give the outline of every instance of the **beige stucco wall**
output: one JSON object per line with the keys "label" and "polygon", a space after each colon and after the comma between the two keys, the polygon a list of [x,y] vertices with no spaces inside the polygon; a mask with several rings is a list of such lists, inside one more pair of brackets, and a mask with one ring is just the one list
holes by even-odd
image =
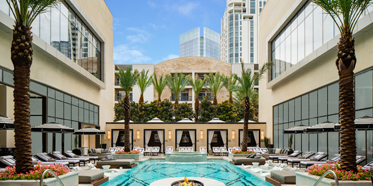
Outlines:
{"label": "beige stucco wall", "polygon": [[[175,149],[175,133],[176,129],[196,129],[197,147],[197,152],[200,146],[207,147],[207,129],[228,129],[228,147],[235,147],[239,146],[239,129],[243,129],[243,123],[241,124],[130,124],[130,129],[133,129],[133,146],[144,147],[144,129],[165,129],[165,147],[169,146],[173,146]],[[249,129],[259,129],[264,135],[266,132],[266,128],[265,124],[249,124]],[[124,124],[107,124],[106,129],[106,134],[113,129],[124,129]],[[108,135],[104,136],[108,146],[110,148],[112,139],[108,139]],[[140,138],[136,140],[137,134],[136,136],[138,130],[140,133]],[[232,131],[235,131],[235,139],[232,139]],[[171,139],[168,138],[169,131],[171,131]],[[203,140],[201,137],[200,132],[203,131]],[[261,146],[263,147],[265,143],[261,142]],[[261,141],[265,137],[261,135]]]}
{"label": "beige stucco wall", "polygon": [[[104,1],[105,0],[90,0],[90,4],[83,0],[77,0],[82,9],[88,16],[95,26],[103,36],[105,40],[104,46],[105,78],[105,88],[102,89],[91,81],[84,77],[79,72],[86,74],[89,73],[79,66],[75,66],[69,67],[58,59],[63,59],[67,58],[48,44],[44,42],[48,52],[39,48],[34,45],[34,50],[33,63],[31,67],[31,79],[54,88],[60,91],[70,94],[99,106],[99,124],[103,130],[105,127],[105,121],[113,121],[113,99],[114,91],[112,87],[114,83],[112,78],[113,70],[113,41],[112,20],[112,16]],[[13,65],[10,59],[11,33],[3,27],[0,28],[0,49],[1,59],[0,66],[13,70]],[[7,92],[9,97],[7,99],[8,104],[5,112],[9,117],[13,118],[13,104],[9,104],[13,101],[12,93]],[[44,45],[41,40],[41,39],[34,35],[34,40]],[[92,75],[89,75],[88,78],[96,78]],[[50,51],[56,55],[54,56],[50,55]],[[76,71],[70,70],[74,67]],[[71,59],[69,62],[74,63]]]}
{"label": "beige stucco wall", "polygon": [[[155,65],[154,70],[158,78],[163,74],[164,75],[176,72],[185,72],[185,74],[191,74],[190,71],[194,71],[197,73],[201,73],[202,70],[203,73],[212,71],[213,72],[219,72],[222,74],[229,76],[232,72],[232,66],[228,63],[216,59],[203,57],[182,57],[180,58],[172,59]],[[217,94],[217,99],[219,103],[223,101],[228,100],[228,91],[223,87]],[[166,86],[165,90],[163,91],[161,99],[170,99],[171,95],[172,95],[170,89]],[[154,91],[154,100],[158,99],[158,95],[156,91]]]}
{"label": "beige stucco wall", "polygon": [[[267,123],[267,136],[270,136],[272,143],[273,124],[272,120],[273,106],[321,87],[325,85],[329,84],[338,80],[338,73],[335,65],[336,53],[336,49],[331,49],[322,56],[311,61],[306,65],[293,73],[287,76],[270,88],[268,88],[268,76],[266,76],[260,81],[259,88],[259,121]],[[268,46],[270,34],[276,26],[292,6],[296,3],[296,5],[305,1],[297,0],[288,0],[286,4],[274,0],[268,2],[260,15],[260,29],[259,40],[260,46],[259,51],[259,59],[260,63],[268,62],[268,58],[270,55]],[[373,53],[372,52],[373,48],[371,46],[373,42],[373,31],[371,28],[369,31],[359,34],[359,36],[355,38],[355,45],[357,60],[357,64],[355,70],[356,73],[372,66]],[[339,36],[333,40],[335,45]],[[311,53],[308,57],[315,55],[315,53]],[[319,48],[327,47],[323,45]]]}

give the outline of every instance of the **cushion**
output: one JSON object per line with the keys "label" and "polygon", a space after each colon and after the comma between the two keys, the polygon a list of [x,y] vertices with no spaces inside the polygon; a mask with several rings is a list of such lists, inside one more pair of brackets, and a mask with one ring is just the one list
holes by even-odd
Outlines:
{"label": "cushion", "polygon": [[288,184],[295,184],[296,182],[296,176],[295,171],[271,171],[271,178],[272,178],[283,183]]}
{"label": "cushion", "polygon": [[81,156],[75,155],[74,154],[73,158],[79,158]]}
{"label": "cushion", "polygon": [[95,149],[95,153],[99,153],[97,154],[101,153],[101,149]]}
{"label": "cushion", "polygon": [[105,158],[109,160],[116,160],[116,158],[115,158],[111,155],[107,155]]}
{"label": "cushion", "polygon": [[103,161],[99,161],[98,160],[97,165],[114,165],[118,166],[131,165],[135,163],[135,160],[133,159],[119,159],[115,160],[111,160]]}
{"label": "cushion", "polygon": [[232,161],[236,163],[243,163],[258,162],[265,162],[266,159],[264,158],[258,158],[260,159],[252,158],[237,157],[233,157],[235,158],[232,158]]}
{"label": "cushion", "polygon": [[296,159],[305,159],[305,157],[304,156],[300,156]]}
{"label": "cushion", "polygon": [[282,150],[277,148],[275,151],[275,154],[280,154],[281,151]]}
{"label": "cushion", "polygon": [[79,183],[91,183],[95,181],[104,177],[104,172],[102,171],[87,170],[85,171],[79,171]]}
{"label": "cushion", "polygon": [[90,149],[88,149],[88,153],[92,153],[94,152]]}
{"label": "cushion", "polygon": [[317,161],[319,159],[315,158],[311,158],[310,161]]}
{"label": "cushion", "polygon": [[260,157],[262,156],[256,156],[253,158],[258,159],[262,158]]}

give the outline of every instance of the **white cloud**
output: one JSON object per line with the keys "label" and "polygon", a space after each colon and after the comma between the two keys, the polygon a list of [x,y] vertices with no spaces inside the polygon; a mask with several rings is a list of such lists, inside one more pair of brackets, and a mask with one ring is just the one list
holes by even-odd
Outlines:
{"label": "white cloud", "polygon": [[136,43],[143,43],[147,41],[148,41],[148,40],[151,36],[151,34],[145,30],[144,30],[137,28],[131,27],[126,29],[133,32],[137,32],[136,33],[135,35],[130,35],[126,36],[126,38],[129,42]]}
{"label": "white cloud", "polygon": [[113,58],[115,64],[130,64],[143,63],[152,60],[151,58],[145,55],[141,52],[139,50],[131,49],[126,45],[122,44],[122,45],[115,46],[113,50],[114,51]]}
{"label": "white cloud", "polygon": [[148,0],[147,4],[151,7],[154,8],[156,8],[156,4],[150,0]]}
{"label": "white cloud", "polygon": [[179,5],[177,6],[177,10],[180,14],[185,15],[189,15],[193,10],[197,8],[199,4],[197,3],[191,2],[186,3],[188,4]]}
{"label": "white cloud", "polygon": [[178,56],[180,55],[170,54],[169,55],[161,59],[164,61],[172,59],[180,57]]}

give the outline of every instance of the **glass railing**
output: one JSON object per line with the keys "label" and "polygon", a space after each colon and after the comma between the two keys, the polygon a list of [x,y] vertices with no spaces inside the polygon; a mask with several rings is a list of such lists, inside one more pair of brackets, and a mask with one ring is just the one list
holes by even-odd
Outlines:
{"label": "glass railing", "polygon": [[[201,101],[204,99],[206,95],[202,95],[204,96],[198,96],[198,99]],[[213,95],[207,95],[209,96],[208,99],[208,100],[213,101],[214,97]]]}
{"label": "glass railing", "polygon": [[[115,101],[118,101],[124,99],[125,96],[123,95],[119,96],[117,96],[115,97]],[[133,98],[131,93],[130,97],[130,101],[133,101]]]}

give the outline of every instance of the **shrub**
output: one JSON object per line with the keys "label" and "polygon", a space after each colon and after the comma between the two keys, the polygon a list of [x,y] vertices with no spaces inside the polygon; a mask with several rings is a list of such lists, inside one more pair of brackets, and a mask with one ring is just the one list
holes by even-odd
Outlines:
{"label": "shrub", "polygon": [[234,150],[233,149],[232,154],[250,154],[254,152],[253,149],[251,152],[250,150],[248,151]]}
{"label": "shrub", "polygon": [[[69,170],[65,166],[60,164],[50,165],[43,165],[39,162],[37,166],[33,167],[33,169],[26,173],[22,173],[18,174],[16,172],[15,167],[9,167],[9,166],[5,168],[5,171],[0,172],[0,180],[40,180],[41,177],[43,173],[46,169],[50,169],[51,170],[58,176],[63,175],[69,173]],[[50,173],[45,174],[45,178],[50,178],[54,176]]]}
{"label": "shrub", "polygon": [[[318,164],[312,166],[307,169],[307,172],[312,175],[321,176],[326,172],[330,170],[334,171],[339,180],[371,180],[371,174],[369,169],[362,169],[362,166],[358,165],[357,168],[357,172],[342,170],[340,166],[339,162],[338,162],[334,164],[329,163],[320,165],[316,165]],[[333,174],[329,174],[325,176],[327,178],[334,179],[334,178]]]}
{"label": "shrub", "polygon": [[171,102],[167,99],[166,99],[161,102],[160,103],[158,110],[158,118],[163,121],[166,122],[170,122],[172,121],[173,113],[173,107]]}
{"label": "shrub", "polygon": [[205,96],[203,100],[202,99],[200,106],[201,104],[201,109],[199,121],[202,122],[206,122],[211,120],[214,116],[214,109],[210,100],[207,99],[210,97],[206,96]]}
{"label": "shrub", "polygon": [[179,121],[185,118],[191,119],[192,121],[195,116],[195,115],[191,106],[186,103],[180,103],[182,104],[178,104],[178,105],[175,112],[175,117],[177,121]]}
{"label": "shrub", "polygon": [[125,152],[124,150],[119,150],[114,153],[116,154],[139,154],[142,153],[138,150],[133,150],[129,152]]}
{"label": "shrub", "polygon": [[223,101],[225,102],[219,103],[216,107],[216,117],[226,122],[233,122],[237,121],[237,113],[235,108],[233,104],[228,101]]}

